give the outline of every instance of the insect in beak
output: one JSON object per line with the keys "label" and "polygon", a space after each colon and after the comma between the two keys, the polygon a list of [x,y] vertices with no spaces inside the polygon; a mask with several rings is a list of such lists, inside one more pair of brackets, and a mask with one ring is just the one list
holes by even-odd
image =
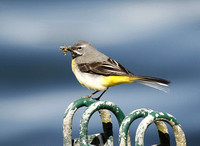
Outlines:
{"label": "insect in beak", "polygon": [[68,46],[68,47],[64,45],[65,46],[60,46],[60,48],[63,52],[65,56],[67,52],[70,51],[71,51],[71,46]]}

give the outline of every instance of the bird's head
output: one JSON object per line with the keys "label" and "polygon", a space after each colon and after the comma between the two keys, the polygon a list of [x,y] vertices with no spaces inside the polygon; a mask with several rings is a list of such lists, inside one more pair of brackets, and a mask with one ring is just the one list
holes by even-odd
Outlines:
{"label": "bird's head", "polygon": [[74,45],[70,46],[66,47],[68,46],[61,46],[60,48],[63,52],[65,54],[69,51],[71,52],[72,56],[73,59],[77,57],[81,56],[87,53],[88,52],[90,52],[90,50],[94,49],[92,45],[89,43],[85,41],[79,40],[81,41],[77,41]]}

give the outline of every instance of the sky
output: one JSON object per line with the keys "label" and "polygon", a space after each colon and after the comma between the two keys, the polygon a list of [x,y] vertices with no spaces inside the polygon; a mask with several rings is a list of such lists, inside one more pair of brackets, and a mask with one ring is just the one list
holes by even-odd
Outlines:
{"label": "sky", "polygon": [[[138,84],[124,84],[110,88],[101,99],[114,102],[124,111],[125,115],[138,108],[149,108],[158,111],[166,112],[174,115],[182,126],[185,133],[188,145],[195,145],[198,141],[200,116],[199,112],[200,94],[200,77],[199,79],[200,70],[199,66],[200,60],[200,16],[199,1],[155,1],[128,1],[124,2],[120,1],[52,1],[24,1],[0,0],[0,99],[0,145],[4,145],[9,146],[14,144],[22,146],[29,145],[62,145],[62,121],[65,110],[70,103],[78,99],[83,95],[87,95],[93,92],[81,86],[76,79],[71,70],[71,54],[64,56],[59,47],[65,45],[72,45],[79,40],[84,40],[89,42],[101,52],[116,60],[136,75],[145,75],[158,77],[167,79],[171,81],[169,94]],[[97,133],[102,131],[101,123],[94,118],[92,118],[89,127],[89,133]],[[78,137],[79,124],[80,118],[84,109],[81,109],[74,118],[73,131],[73,138]],[[147,131],[147,135],[144,140],[147,145],[158,143],[158,139],[151,139],[156,130],[151,129],[153,132]],[[117,143],[117,137],[118,127],[116,119],[113,118],[114,131],[115,135],[115,143]],[[134,124],[130,129],[133,141],[137,124]],[[173,134],[171,132],[172,144],[174,144]],[[100,127],[96,128],[96,122],[99,122]],[[98,117],[98,113],[94,116]]]}

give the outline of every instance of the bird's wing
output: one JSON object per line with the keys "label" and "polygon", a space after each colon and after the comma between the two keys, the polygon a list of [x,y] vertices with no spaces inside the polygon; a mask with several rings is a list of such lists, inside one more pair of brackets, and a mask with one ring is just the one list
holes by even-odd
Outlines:
{"label": "bird's wing", "polygon": [[97,74],[107,76],[132,76],[133,74],[116,61],[110,58],[106,61],[101,62],[85,63],[79,64],[78,66],[81,72],[89,73],[93,74]]}

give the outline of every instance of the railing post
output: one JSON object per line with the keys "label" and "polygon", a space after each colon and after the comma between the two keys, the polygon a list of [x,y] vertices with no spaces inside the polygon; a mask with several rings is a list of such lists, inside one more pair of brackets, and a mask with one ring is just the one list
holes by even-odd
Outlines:
{"label": "railing post", "polygon": [[83,98],[78,100],[77,100],[69,105],[65,112],[63,120],[63,146],[71,146],[72,144],[72,123],[73,117],[78,108],[82,107],[83,106],[87,106],[87,107],[93,103],[97,101],[92,99],[87,98]]}
{"label": "railing post", "polygon": [[139,125],[136,132],[135,141],[135,145],[138,146],[144,146],[144,135],[147,128],[150,124],[156,121],[164,121],[168,123],[173,129],[175,137],[176,143],[177,146],[186,146],[186,142],[185,135],[181,127],[181,126],[175,118],[171,115],[167,113],[159,112],[153,112],[150,114],[145,118],[142,121]]}
{"label": "railing post", "polygon": [[[141,117],[145,118],[146,117],[151,113],[153,112],[153,110],[147,109],[139,109],[132,111],[130,114],[125,117],[120,127],[119,132],[119,142],[120,146],[127,146],[127,142],[128,138],[127,139],[128,130],[133,121]],[[168,130],[167,127],[164,122],[160,121],[159,121],[155,122],[155,123],[159,132],[160,142],[160,144],[166,143],[170,143],[169,138]]]}
{"label": "railing post", "polygon": [[[93,114],[96,111],[102,109],[107,109],[114,113],[114,114],[116,117],[118,121],[119,125],[121,125],[121,123],[125,116],[124,115],[124,114],[120,108],[113,103],[108,101],[99,101],[97,102],[96,102],[90,105],[83,114],[80,122],[80,145],[83,146],[89,146],[88,139],[88,135],[87,137],[88,131],[88,123],[90,118]],[[110,145],[109,143],[108,145]]]}
{"label": "railing post", "polygon": [[[160,145],[170,146],[170,139],[167,127],[165,123],[166,121],[172,127],[174,132],[176,143],[179,146],[186,146],[186,142],[185,135],[180,125],[176,119],[171,115],[167,113],[158,112],[148,109],[139,109],[132,111],[129,115],[125,117],[124,113],[122,111],[118,106],[111,102],[107,101],[98,101],[93,99],[87,98],[82,98],[70,104],[66,110],[63,121],[63,146],[88,146],[92,145],[107,146],[113,146],[113,138],[112,123],[111,116],[109,111],[111,111],[116,117],[120,126],[119,131],[119,146],[131,146],[131,142],[128,130],[132,122],[136,119],[142,117],[144,118],[139,125],[136,132],[135,141],[136,146],[144,146],[144,135],[146,130],[150,124],[155,123],[158,130],[160,141]],[[95,111],[98,111],[100,115],[102,121],[103,129],[104,133],[100,134],[96,134],[88,136],[88,126],[89,120]],[[73,117],[78,108],[84,107],[83,106],[88,107],[83,114],[80,123],[80,128],[79,132],[81,137],[72,141],[72,123]]]}

